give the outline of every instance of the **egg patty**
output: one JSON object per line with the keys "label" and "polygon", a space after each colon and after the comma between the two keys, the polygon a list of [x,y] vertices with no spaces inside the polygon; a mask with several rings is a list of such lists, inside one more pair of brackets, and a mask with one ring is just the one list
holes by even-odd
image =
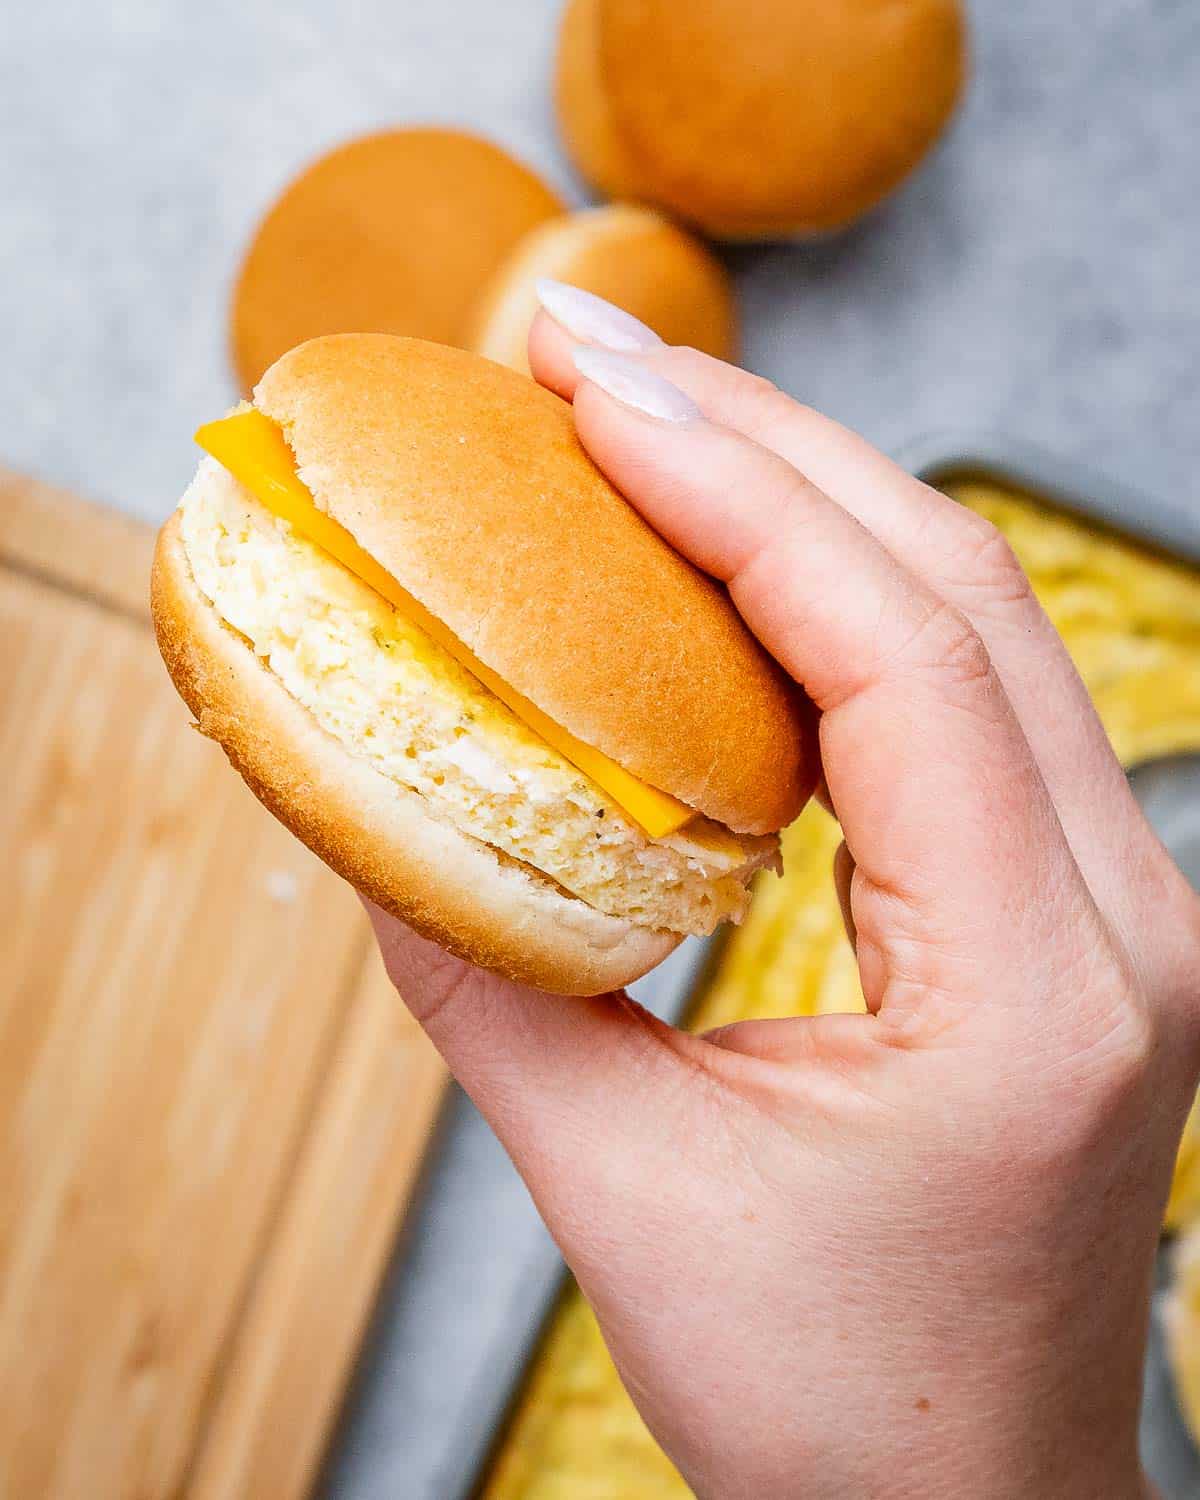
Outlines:
{"label": "egg patty", "polygon": [[748,903],[747,881],[756,869],[778,862],[778,837],[736,836],[700,816],[674,835],[652,840],[613,800],[529,728],[435,641],[358,578],[271,513],[219,464],[206,459],[182,501],[182,539],[194,580],[227,626],[239,633],[287,690],[345,748],[424,800],[428,814],[540,871],[568,892],[607,914],[671,932],[706,936],[723,919],[740,920]]}

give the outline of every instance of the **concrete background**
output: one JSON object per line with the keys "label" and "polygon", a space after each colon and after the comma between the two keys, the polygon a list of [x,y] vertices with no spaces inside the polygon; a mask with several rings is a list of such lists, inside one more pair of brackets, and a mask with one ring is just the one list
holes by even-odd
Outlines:
{"label": "concrete background", "polygon": [[[168,513],[196,462],[189,433],[234,395],[225,357],[225,301],[238,259],[258,214],[299,164],[350,134],[398,122],[454,122],[489,133],[580,199],[555,138],[546,85],[558,0],[306,0],[279,7],[266,1],[44,0],[0,9],[0,460],[156,520]],[[747,364],[891,448],[931,430],[994,428],[1034,441],[1142,487],[1199,505],[1200,268],[1200,7],[1191,0],[975,0],[973,89],[950,138],[916,179],[860,229],[820,246],[741,250],[732,256],[744,304]],[[445,1462],[472,1407],[471,1385],[493,1358],[528,1259],[545,1248],[526,1198],[495,1142],[462,1100],[454,1101],[420,1222],[399,1263],[325,1488],[343,1500],[445,1500]]]}

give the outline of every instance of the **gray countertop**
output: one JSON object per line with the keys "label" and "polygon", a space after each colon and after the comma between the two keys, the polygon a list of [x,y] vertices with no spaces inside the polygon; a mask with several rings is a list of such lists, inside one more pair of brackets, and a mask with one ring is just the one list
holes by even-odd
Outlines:
{"label": "gray countertop", "polygon": [[[579,197],[554,135],[546,84],[558,0],[359,0],[355,4],[161,0],[47,0],[5,8],[0,30],[0,460],[155,520],[167,514],[195,465],[190,431],[233,397],[225,356],[225,301],[239,254],[261,207],[303,161],[349,134],[395,122],[448,121],[488,132]],[[953,133],[923,171],[890,204],[849,235],[817,245],[739,250],[731,255],[744,306],[746,363],[892,449],[933,428],[1000,429],[1139,485],[1200,505],[1195,475],[1200,464],[1200,165],[1200,5],[1177,0],[975,0],[973,89]],[[441,1500],[438,1475],[467,1411],[481,1337],[500,1334],[525,1254],[540,1236],[529,1203],[496,1143],[461,1098],[452,1102],[416,1230],[402,1247],[325,1487],[342,1500]]]}

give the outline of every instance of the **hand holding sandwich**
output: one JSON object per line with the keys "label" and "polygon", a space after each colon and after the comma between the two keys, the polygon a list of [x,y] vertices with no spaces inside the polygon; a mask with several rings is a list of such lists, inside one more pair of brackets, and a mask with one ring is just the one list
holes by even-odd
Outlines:
{"label": "hand holding sandwich", "polygon": [[651,1428],[700,1497],[1144,1495],[1135,1441],[1152,1256],[1177,1140],[1200,1066],[1200,906],[1142,818],[1076,672],[1001,536],[988,524],[901,472],[861,440],[744,373],[658,340],[605,305],[552,286],[531,338],[531,367],[542,384],[572,400],[580,439],[601,470],[678,552],[724,583],[748,628],[816,705],[823,790],[846,835],[834,871],[871,1015],[746,1023],[694,1038],[657,1023],[620,995],[567,1001],[470,967],[377,911],[380,942],[396,985],[509,1150],[598,1316],[623,1378]]}

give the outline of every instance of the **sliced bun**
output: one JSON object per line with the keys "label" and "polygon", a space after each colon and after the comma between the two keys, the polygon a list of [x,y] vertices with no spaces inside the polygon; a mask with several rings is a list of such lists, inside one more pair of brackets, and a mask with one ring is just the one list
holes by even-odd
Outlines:
{"label": "sliced bun", "polygon": [[247,392],[281,353],[313,335],[374,329],[458,344],[468,340],[478,299],[497,266],[529,230],[564,210],[561,201],[533,172],[492,143],[458,130],[419,128],[378,133],[350,141],[312,163],[290,183],[263,219],[246,254],[232,301],[232,357],[241,388]]}
{"label": "sliced bun", "polygon": [[960,97],[966,66],[966,23],[961,0],[896,0],[884,6],[855,0],[706,0],[686,6],[675,0],[572,0],[563,19],[558,68],[558,104],[564,137],[581,170],[603,189],[616,182],[626,195],[653,202],[723,238],[756,239],[826,231],[850,223],[896,187],[935,142]]}
{"label": "sliced bun", "polygon": [[316,339],[286,354],[268,371],[254,393],[257,406],[281,424],[316,501],[487,665],[583,742],[598,748],[638,777],[740,833],[772,833],[794,818],[811,787],[803,699],[743,625],[724,589],[676,555],[602,476],[578,442],[568,404],[511,370],[460,350],[380,334]]}
{"label": "sliced bun", "polygon": [[174,682],[205,734],[218,741],[257,797],[316,854],[376,903],[457,955],[514,979],[557,993],[579,995],[602,993],[628,984],[658,963],[678,944],[678,937],[601,914],[523,867],[425,814],[421,800],[346,751],[288,693],[242,638],[223,624],[191,577],[176,514],[160,533],[152,580],[152,609],[159,646]]}
{"label": "sliced bun", "polygon": [[628,204],[613,204],[549,221],[528,235],[498,270],[481,305],[472,347],[479,353],[526,374],[529,370],[526,347],[529,328],[537,309],[536,281],[544,276],[569,283],[611,301],[654,329],[670,345],[687,345],[728,361],[736,357],[737,323],[732,287],[723,265],[698,241],[652,209]]}

